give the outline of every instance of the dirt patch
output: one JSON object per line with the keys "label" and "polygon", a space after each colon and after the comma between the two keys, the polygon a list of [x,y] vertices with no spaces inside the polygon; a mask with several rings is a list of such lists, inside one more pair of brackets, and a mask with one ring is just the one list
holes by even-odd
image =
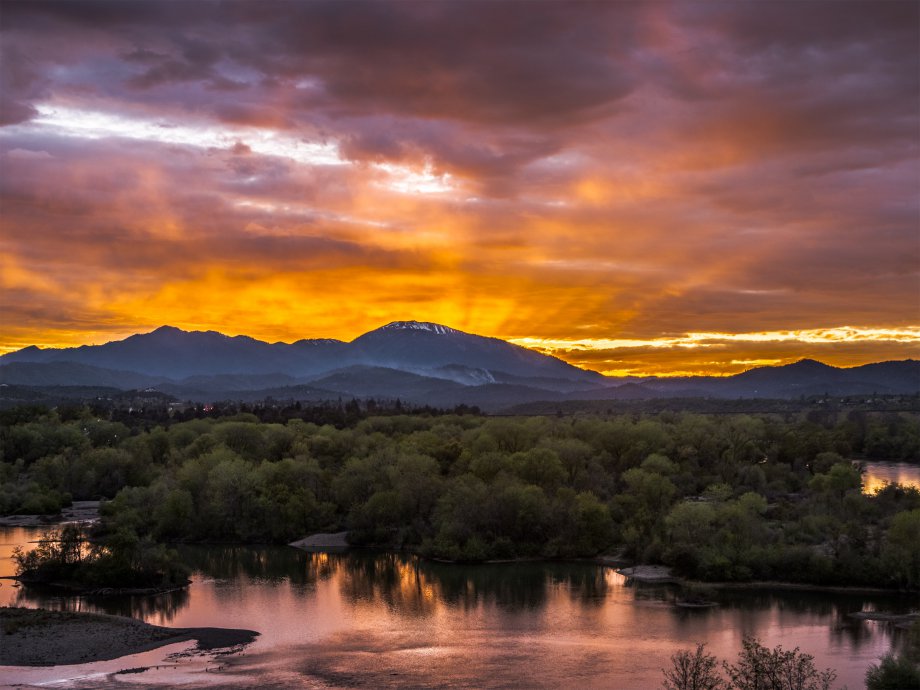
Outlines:
{"label": "dirt patch", "polygon": [[67,665],[114,659],[179,642],[197,640],[200,651],[245,645],[253,641],[259,633],[249,630],[214,628],[171,628],[151,625],[135,619],[109,615],[2,607],[0,611],[0,665],[27,666]]}
{"label": "dirt patch", "polygon": [[289,545],[298,548],[309,551],[341,550],[349,548],[346,531],[334,533],[319,533],[311,535],[290,543]]}

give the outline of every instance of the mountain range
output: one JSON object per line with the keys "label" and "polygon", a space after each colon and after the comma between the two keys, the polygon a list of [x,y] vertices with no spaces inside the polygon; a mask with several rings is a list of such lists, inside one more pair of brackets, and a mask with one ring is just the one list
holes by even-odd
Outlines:
{"label": "mountain range", "polygon": [[534,401],[629,399],[667,397],[787,398],[809,395],[920,394],[920,362],[913,360],[883,362],[851,368],[836,368],[810,359],[779,367],[760,367],[729,377],[606,377],[597,372],[581,369],[554,357],[497,339],[475,335],[433,323],[400,320],[364,334],[350,342],[331,339],[302,340],[292,343],[268,343],[245,336],[230,337],[213,331],[185,331],[168,326],[101,345],[46,350],[31,346],[0,357],[0,385],[20,387],[95,386],[127,390],[152,388],[180,399],[193,401],[280,399],[316,401],[346,397],[392,399],[439,406],[476,405],[488,410]]}

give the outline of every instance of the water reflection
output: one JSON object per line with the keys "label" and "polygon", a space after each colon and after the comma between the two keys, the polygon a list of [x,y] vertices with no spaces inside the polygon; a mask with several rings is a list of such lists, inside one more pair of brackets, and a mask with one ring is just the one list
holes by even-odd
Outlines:
{"label": "water reflection", "polygon": [[878,463],[867,463],[863,465],[865,469],[863,476],[863,492],[867,494],[873,494],[882,489],[885,485],[896,483],[906,487],[920,488],[920,465],[900,462],[880,462]]}
{"label": "water reflection", "polygon": [[589,606],[601,606],[609,588],[604,569],[598,568],[572,568],[570,564],[512,564],[459,567],[445,564],[425,563],[419,567],[422,584],[436,593],[436,598],[450,606],[459,606],[466,610],[472,610],[481,606],[494,606],[503,611],[511,613],[542,608],[553,594],[561,593],[572,601]]}
{"label": "water reflection", "polygon": [[834,645],[847,644],[857,647],[887,639],[890,635],[892,626],[879,626],[852,618],[848,615],[860,611],[875,610],[908,612],[918,604],[915,596],[894,594],[838,593],[830,594],[819,592],[788,590],[765,592],[741,590],[724,590],[717,595],[721,611],[736,611],[742,616],[751,611],[774,611],[781,624],[809,622],[814,625],[825,625],[830,639]]}
{"label": "water reflection", "polygon": [[[392,552],[358,551],[345,554],[308,553],[288,548],[262,547],[184,547],[181,551],[182,558],[204,577],[225,580],[244,578],[251,583],[286,583],[301,587],[309,587],[326,580],[334,580],[343,599],[352,605],[377,604],[411,615],[430,615],[439,604],[471,611],[482,606],[494,606],[506,612],[538,609],[545,606],[551,592],[558,591],[586,605],[602,606],[610,584],[609,570],[592,566],[533,563],[461,566],[424,561],[412,555]],[[643,596],[663,596],[652,590],[644,590]]]}
{"label": "water reflection", "polygon": [[153,596],[61,596],[56,590],[34,586],[15,588],[15,593],[4,601],[4,605],[66,611],[103,613],[145,619],[155,616],[161,619],[171,620],[183,609],[189,605],[190,595],[187,589],[176,590]]}
{"label": "water reflection", "polygon": [[302,587],[314,586],[319,581],[327,579],[335,573],[335,567],[328,554],[311,554],[285,546],[242,546],[238,545],[198,546],[178,546],[181,560],[191,568],[207,577],[228,580],[244,578],[252,582],[278,583],[287,582]]}
{"label": "water reflection", "polygon": [[[130,615],[160,625],[246,627],[263,633],[232,668],[247,685],[297,686],[359,684],[375,687],[415,685],[493,686],[510,685],[553,686],[655,687],[671,653],[704,641],[718,657],[734,658],[744,634],[756,635],[767,646],[799,647],[815,655],[817,664],[838,669],[838,683],[860,688],[866,667],[891,647],[894,631],[889,625],[850,619],[847,613],[870,609],[905,611],[917,605],[915,597],[780,591],[715,590],[716,608],[691,610],[673,606],[678,589],[670,585],[645,585],[629,582],[612,570],[587,563],[532,563],[462,566],[421,561],[407,554],[360,551],[341,554],[308,553],[285,547],[182,546],[180,555],[195,571],[191,588],[154,597],[91,598],[61,597],[40,590],[0,587],[0,603]],[[10,543],[16,537],[0,531],[0,543]]]}

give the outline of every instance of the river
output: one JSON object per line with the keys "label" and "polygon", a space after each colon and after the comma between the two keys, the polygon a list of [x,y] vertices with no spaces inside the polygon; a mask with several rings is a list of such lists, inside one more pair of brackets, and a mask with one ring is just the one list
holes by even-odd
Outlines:
{"label": "river", "polygon": [[901,462],[868,462],[862,464],[864,468],[863,481],[863,492],[869,494],[874,493],[889,483],[896,483],[920,489],[920,464],[916,464]]}
{"label": "river", "polygon": [[[798,592],[723,591],[717,594],[718,608],[688,611],[674,606],[674,586],[633,584],[610,568],[588,563],[540,563],[464,566],[422,562],[403,554],[360,551],[338,554],[310,554],[287,547],[183,547],[182,557],[196,570],[189,590],[160,596],[95,599],[49,596],[2,581],[0,604],[86,610],[134,616],[156,624],[181,627],[216,626],[256,629],[263,634],[242,653],[223,658],[208,656],[168,657],[189,647],[184,643],[108,662],[46,668],[1,668],[0,683],[50,684],[56,687],[161,686],[310,687],[578,687],[659,688],[662,670],[672,653],[704,641],[717,656],[734,659],[745,634],[757,636],[766,646],[800,647],[815,656],[818,666],[836,668],[839,685],[861,688],[866,668],[899,641],[900,633],[888,624],[852,620],[847,613],[864,610],[906,611],[917,605],[916,597]],[[12,570],[8,556],[14,546],[38,537],[35,528],[0,528],[0,572]],[[159,665],[144,673],[113,676],[120,669]]]}

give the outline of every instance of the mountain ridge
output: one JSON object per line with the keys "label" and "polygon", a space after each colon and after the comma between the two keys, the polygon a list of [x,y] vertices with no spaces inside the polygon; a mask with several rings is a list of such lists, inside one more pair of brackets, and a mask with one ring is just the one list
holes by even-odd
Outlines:
{"label": "mountain ridge", "polygon": [[182,398],[209,401],[235,396],[250,398],[287,393],[313,400],[325,395],[392,398],[432,405],[478,404],[487,409],[528,401],[591,400],[685,396],[724,398],[783,398],[825,394],[920,394],[920,361],[909,359],[841,368],[807,358],[787,365],[759,367],[725,377],[606,377],[594,371],[579,368],[557,358],[492,337],[481,336],[431,322],[394,321],[347,341],[323,338],[270,343],[243,335],[229,336],[213,331],[186,331],[169,325],[105,344],[56,349],[30,346],[0,357],[0,384],[21,386],[74,385],[105,385],[124,389],[153,386]]}

